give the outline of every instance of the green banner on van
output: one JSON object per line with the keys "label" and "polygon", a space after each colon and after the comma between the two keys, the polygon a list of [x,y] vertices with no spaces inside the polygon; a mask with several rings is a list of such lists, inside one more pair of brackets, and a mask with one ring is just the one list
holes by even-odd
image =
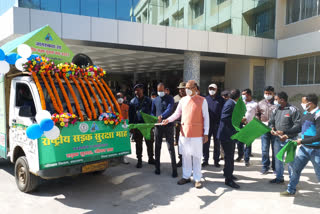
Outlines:
{"label": "green banner on van", "polygon": [[105,125],[103,121],[89,121],[85,122],[77,122],[73,125],[70,125],[61,129],[61,133],[59,138],[55,140],[50,140],[44,137],[38,140],[39,159],[40,169],[52,168],[57,167],[66,166],[101,160],[126,155],[131,153],[130,136],[129,129],[122,123],[114,127],[109,125]]}

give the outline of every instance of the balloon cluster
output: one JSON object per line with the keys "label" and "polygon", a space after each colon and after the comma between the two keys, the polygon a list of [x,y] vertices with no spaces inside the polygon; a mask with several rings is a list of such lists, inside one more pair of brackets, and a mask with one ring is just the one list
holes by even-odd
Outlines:
{"label": "balloon cluster", "polygon": [[53,120],[51,119],[51,115],[48,111],[44,110],[42,110],[36,114],[36,120],[38,124],[33,124],[27,128],[26,133],[28,138],[34,140],[39,138],[44,134],[45,137],[51,140],[53,140],[57,139],[60,135],[60,129],[56,126],[54,124]]}
{"label": "balloon cluster", "polygon": [[60,76],[63,74],[65,74],[67,78],[74,77],[103,77],[106,73],[107,72],[100,67],[96,66],[92,66],[84,67],[82,68],[73,63],[61,63],[57,65],[52,61],[46,57],[42,56],[28,61],[24,64],[24,69],[25,69],[30,72],[35,72],[39,74],[43,72],[48,73],[52,75],[57,72]]}
{"label": "balloon cluster", "polygon": [[51,118],[52,120],[55,124],[59,124],[60,127],[68,127],[69,125],[69,123],[73,125],[76,123],[77,119],[77,118],[75,114],[67,113],[64,113],[60,114],[53,114]]}
{"label": "balloon cluster", "polygon": [[10,65],[15,65],[16,68],[21,71],[25,71],[24,64],[29,60],[35,59],[38,55],[32,55],[32,51],[30,47],[29,46],[25,44],[22,44],[18,46],[17,51],[19,53],[11,53],[7,55],[6,56],[4,52],[1,48],[0,51],[0,74],[5,74],[9,72],[10,70]]}
{"label": "balloon cluster", "polygon": [[123,120],[119,117],[119,113],[113,114],[115,113],[107,112],[106,113],[102,113],[99,117],[98,120],[100,121],[104,121],[104,124],[109,125],[107,124],[113,125],[117,125]]}

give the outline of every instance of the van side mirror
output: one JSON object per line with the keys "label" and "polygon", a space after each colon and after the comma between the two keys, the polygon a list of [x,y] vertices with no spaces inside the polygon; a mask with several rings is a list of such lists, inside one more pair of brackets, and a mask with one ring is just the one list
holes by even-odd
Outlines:
{"label": "van side mirror", "polygon": [[21,106],[19,110],[19,116],[24,117],[34,117],[34,115],[32,113],[32,107],[30,106]]}

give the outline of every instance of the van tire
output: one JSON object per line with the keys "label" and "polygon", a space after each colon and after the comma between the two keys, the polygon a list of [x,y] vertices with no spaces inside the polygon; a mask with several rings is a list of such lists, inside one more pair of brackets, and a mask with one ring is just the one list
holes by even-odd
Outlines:
{"label": "van tire", "polygon": [[36,189],[39,183],[40,178],[36,176],[31,173],[30,173],[28,164],[27,160],[25,156],[22,156],[18,158],[15,164],[15,178],[18,189],[22,192],[28,193]]}

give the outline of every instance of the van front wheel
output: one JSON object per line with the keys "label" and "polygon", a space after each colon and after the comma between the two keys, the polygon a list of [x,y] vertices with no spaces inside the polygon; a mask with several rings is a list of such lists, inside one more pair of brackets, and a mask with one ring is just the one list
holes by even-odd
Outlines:
{"label": "van front wheel", "polygon": [[25,193],[33,191],[38,186],[39,182],[39,178],[31,173],[30,173],[28,164],[27,160],[25,156],[23,156],[18,158],[15,164],[15,178],[18,188],[21,192],[25,192]]}

